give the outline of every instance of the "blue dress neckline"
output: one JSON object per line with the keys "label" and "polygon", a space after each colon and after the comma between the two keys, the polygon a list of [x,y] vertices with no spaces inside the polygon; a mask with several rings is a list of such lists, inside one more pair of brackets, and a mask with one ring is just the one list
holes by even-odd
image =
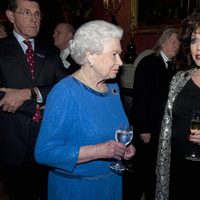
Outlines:
{"label": "blue dress neckline", "polygon": [[83,83],[79,80],[72,76],[71,76],[74,81],[83,87],[90,92],[96,95],[101,96],[107,96],[110,92],[109,84],[107,84],[108,91],[104,92],[100,92],[95,90]]}

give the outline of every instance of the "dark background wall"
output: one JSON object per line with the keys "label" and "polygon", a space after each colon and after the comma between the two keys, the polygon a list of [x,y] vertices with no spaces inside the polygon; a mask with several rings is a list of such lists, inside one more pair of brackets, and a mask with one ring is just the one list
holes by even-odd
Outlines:
{"label": "dark background wall", "polygon": [[[112,21],[111,16],[106,11],[103,6],[103,0],[41,0],[41,7],[44,15],[42,21],[41,28],[39,36],[42,41],[47,42],[51,42],[54,40],[52,38],[53,30],[57,23],[64,20],[68,22],[73,24],[76,29],[83,23],[92,19],[101,19],[113,22]],[[168,27],[178,27],[180,24],[182,19],[174,17],[175,8],[180,7],[181,0],[138,0],[138,25],[134,38],[134,42],[136,46],[136,53],[139,53],[144,50],[153,47],[156,41],[159,37],[163,30]],[[123,52],[122,57],[127,51],[127,46],[130,42],[131,36],[129,29],[130,23],[130,0],[122,0],[121,6],[115,16],[119,26],[123,27],[124,35],[122,41],[122,48]],[[147,15],[145,13],[150,10],[153,13],[154,9],[165,10],[165,19],[156,19],[156,15],[147,23],[146,19]],[[0,0],[0,20],[3,19],[4,12],[7,4],[7,0]],[[191,4],[190,13],[194,10],[195,6],[199,1],[195,0],[190,0]],[[184,15],[187,15],[187,9],[186,9],[188,0],[182,0],[183,3]],[[172,8],[172,14],[169,18],[169,12]],[[163,22],[160,24],[161,20]]]}
{"label": "dark background wall", "polygon": [[[52,42],[52,36],[55,25],[59,22],[64,20],[69,22],[73,24],[76,29],[83,23],[92,19],[103,19],[108,21],[112,21],[110,16],[103,7],[103,1],[101,0],[45,0],[41,0],[41,8],[43,13],[43,17],[39,36],[42,41],[47,42]],[[119,25],[124,29],[124,36],[122,42],[122,48],[125,53],[126,47],[128,43],[130,38],[129,27],[129,15],[130,11],[129,4],[129,0],[123,0],[120,8],[116,15],[117,20]],[[7,0],[0,0],[0,15],[4,15],[7,4]],[[0,17],[3,19],[3,16]]]}

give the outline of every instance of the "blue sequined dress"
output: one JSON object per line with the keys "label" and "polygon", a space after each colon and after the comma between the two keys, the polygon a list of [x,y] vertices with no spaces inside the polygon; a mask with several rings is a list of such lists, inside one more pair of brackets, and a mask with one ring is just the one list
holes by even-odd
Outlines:
{"label": "blue sequined dress", "polygon": [[51,168],[49,175],[48,196],[49,200],[122,200],[122,177],[110,170],[109,165],[113,160],[96,160],[81,164],[77,164],[78,156],[80,147],[86,145],[93,145],[105,142],[109,140],[114,140],[115,130],[122,125],[128,125],[128,121],[123,109],[117,84],[113,83],[108,84],[109,91],[106,93],[100,93],[93,90],[80,82],[71,76],[69,76],[57,84],[52,90],[48,97],[45,108],[45,112],[35,150],[36,160],[40,163],[50,166]]}

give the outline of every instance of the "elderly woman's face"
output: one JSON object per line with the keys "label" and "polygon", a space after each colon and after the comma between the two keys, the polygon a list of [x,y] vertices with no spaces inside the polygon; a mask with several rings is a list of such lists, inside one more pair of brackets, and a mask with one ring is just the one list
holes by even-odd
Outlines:
{"label": "elderly woman's face", "polygon": [[191,36],[191,41],[190,45],[191,53],[193,59],[196,64],[196,65],[200,67],[200,27],[195,31],[197,32],[193,32]]}
{"label": "elderly woman's face", "polygon": [[121,48],[120,40],[118,39],[111,39],[113,40],[108,40],[104,42],[104,49],[102,53],[100,54],[96,54],[92,55],[92,64],[94,65],[94,69],[98,76],[102,78],[103,79],[114,79],[116,76],[119,70],[119,68],[122,64],[122,61],[120,57],[121,51],[122,51]]}

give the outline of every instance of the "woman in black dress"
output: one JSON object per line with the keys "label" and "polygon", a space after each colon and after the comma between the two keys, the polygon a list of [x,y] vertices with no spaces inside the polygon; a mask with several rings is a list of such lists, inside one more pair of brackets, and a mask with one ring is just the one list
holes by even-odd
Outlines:
{"label": "woman in black dress", "polygon": [[[194,14],[183,21],[181,29],[181,46],[179,68],[180,72],[178,72],[172,80],[168,97],[168,101],[162,123],[158,152],[157,167],[156,171],[157,175],[156,195],[156,199],[161,200],[193,199],[199,199],[200,195],[198,182],[200,179],[200,161],[192,161],[185,158],[185,155],[191,152],[193,147],[194,143],[200,144],[200,130],[195,131],[194,135],[190,135],[190,124],[192,116],[192,112],[195,110],[200,110],[200,14]],[[196,149],[200,155],[200,146],[198,144]]]}

